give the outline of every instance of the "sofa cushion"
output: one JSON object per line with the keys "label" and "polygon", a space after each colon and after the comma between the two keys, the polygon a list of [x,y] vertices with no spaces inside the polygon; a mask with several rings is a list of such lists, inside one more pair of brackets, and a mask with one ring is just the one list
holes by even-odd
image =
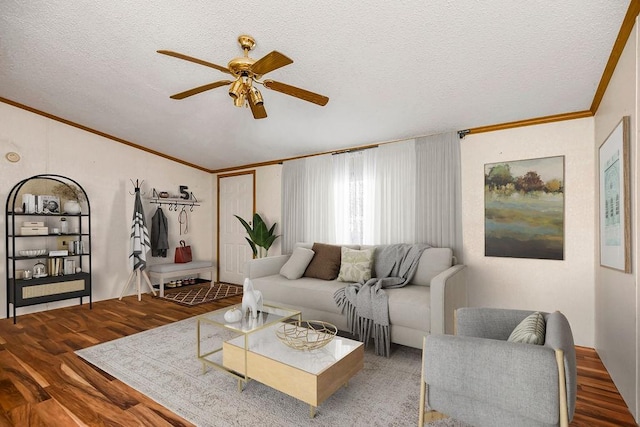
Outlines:
{"label": "sofa cushion", "polygon": [[296,247],[291,256],[280,270],[280,274],[291,280],[298,279],[303,276],[304,273],[314,255],[313,250],[300,247]]}
{"label": "sofa cushion", "polygon": [[341,247],[341,263],[338,277],[338,281],[347,282],[356,282],[363,283],[370,279],[372,275],[372,267],[375,249],[373,248],[358,250],[350,249],[346,247]]}
{"label": "sofa cushion", "polygon": [[274,305],[285,305],[299,307],[311,307],[317,310],[340,314],[341,310],[336,304],[334,300],[333,295],[336,291],[345,287],[345,282],[338,282],[337,280],[327,281],[322,281],[315,278],[309,278],[303,277],[296,280],[286,280],[280,274],[251,279],[255,289],[262,292],[265,301],[274,303]]}
{"label": "sofa cushion", "polygon": [[384,289],[388,296],[389,306],[389,318],[391,324],[426,331],[431,331],[429,310],[430,304],[430,293],[431,289],[427,286],[409,285],[399,288]]}
{"label": "sofa cushion", "polygon": [[410,283],[418,285],[429,286],[432,278],[452,266],[453,254],[452,249],[448,248],[435,248],[431,247],[423,251],[417,269]]}
{"label": "sofa cushion", "polygon": [[508,341],[520,343],[543,345],[545,340],[545,320],[543,315],[539,312],[534,312],[521,321],[514,329],[508,339]]}
{"label": "sofa cushion", "polygon": [[315,254],[304,273],[304,277],[316,278],[326,280],[333,280],[337,278],[340,269],[341,257],[341,248],[340,246],[318,243],[314,243],[312,249]]}

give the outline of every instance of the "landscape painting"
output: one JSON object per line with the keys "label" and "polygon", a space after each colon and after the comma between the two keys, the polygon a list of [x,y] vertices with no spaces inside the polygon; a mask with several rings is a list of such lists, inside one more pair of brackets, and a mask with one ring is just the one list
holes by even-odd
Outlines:
{"label": "landscape painting", "polygon": [[564,156],[552,157],[495,163],[485,165],[485,256],[560,260],[564,260]]}

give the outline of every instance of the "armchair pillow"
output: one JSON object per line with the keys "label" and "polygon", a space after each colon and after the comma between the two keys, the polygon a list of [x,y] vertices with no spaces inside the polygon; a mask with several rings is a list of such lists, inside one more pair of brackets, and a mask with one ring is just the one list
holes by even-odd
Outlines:
{"label": "armchair pillow", "polygon": [[507,341],[514,342],[532,344],[543,345],[545,340],[546,324],[543,315],[539,312],[534,312],[519,323],[509,337]]}
{"label": "armchair pillow", "polygon": [[362,250],[356,250],[343,247],[341,249],[341,265],[337,281],[363,283],[370,279],[372,275],[372,267],[374,256],[375,248],[371,248]]}
{"label": "armchair pillow", "polygon": [[280,274],[288,279],[293,280],[301,278],[308,266],[314,256],[314,252],[313,250],[301,247],[296,247],[290,257],[280,270]]}

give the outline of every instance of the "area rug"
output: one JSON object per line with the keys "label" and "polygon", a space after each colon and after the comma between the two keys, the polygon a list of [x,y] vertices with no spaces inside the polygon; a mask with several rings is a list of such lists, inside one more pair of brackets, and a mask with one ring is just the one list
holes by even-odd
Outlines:
{"label": "area rug", "polygon": [[[419,389],[421,370],[421,350],[400,346],[393,348],[391,358],[375,356],[372,348],[365,350],[364,368],[352,378],[347,387],[340,389],[320,405],[315,418],[309,419],[309,405],[254,381],[249,382],[242,393],[238,391],[236,379],[223,372],[209,368],[204,374],[202,365],[196,356],[196,318],[192,318],[77,351],[80,357],[139,391],[197,426],[239,426],[258,425],[281,426],[399,426],[416,425],[418,420]],[[428,424],[435,427],[462,425],[450,419],[443,419]],[[207,331],[205,335],[212,339],[220,338],[215,331]]]}
{"label": "area rug", "polygon": [[241,294],[243,290],[242,286],[218,283],[183,287],[166,290],[163,298],[182,305],[192,306],[209,302]]}

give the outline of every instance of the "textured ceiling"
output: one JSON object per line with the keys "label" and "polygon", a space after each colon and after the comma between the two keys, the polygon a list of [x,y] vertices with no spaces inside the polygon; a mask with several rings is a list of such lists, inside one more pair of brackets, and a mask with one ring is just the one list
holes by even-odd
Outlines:
{"label": "textured ceiling", "polygon": [[[142,0],[86,2],[64,0],[1,0],[0,5],[0,97],[31,107],[208,169],[218,169],[410,137],[589,109],[626,12],[630,0],[515,1],[511,0],[410,0],[354,2],[339,0],[314,1]],[[236,38],[245,33],[255,37],[257,44],[251,55],[255,60],[275,49],[293,59],[295,63],[271,72],[266,77],[329,96],[330,100],[325,108],[266,89],[262,90],[268,119],[254,120],[249,110],[234,107],[225,86],[180,101],[169,99],[169,95],[229,77],[216,70],[155,53],[159,49],[173,50],[222,65],[242,53]]]}

